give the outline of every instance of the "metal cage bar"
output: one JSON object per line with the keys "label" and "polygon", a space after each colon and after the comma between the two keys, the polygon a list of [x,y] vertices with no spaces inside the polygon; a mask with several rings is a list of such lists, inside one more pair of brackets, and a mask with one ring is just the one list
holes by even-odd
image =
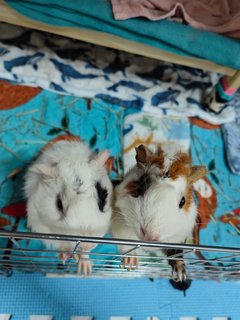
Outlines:
{"label": "metal cage bar", "polygon": [[[18,232],[0,231],[0,239],[6,239],[10,240],[11,245],[6,248],[0,245],[0,275],[10,276],[13,271],[30,272],[38,272],[49,275],[74,276],[80,276],[77,271],[78,269],[76,260],[74,259],[75,255],[79,256],[81,261],[87,259],[82,257],[87,254],[93,263],[92,272],[92,277],[130,277],[171,278],[171,268],[168,262],[171,260],[184,260],[186,265],[188,277],[192,279],[208,279],[236,281],[240,279],[240,248],[209,246],[186,244],[178,244],[147,242],[108,238],[86,237],[80,237],[65,235],[46,234],[25,232]],[[23,247],[21,240],[46,240],[63,241],[71,244],[71,250],[58,250],[55,248],[46,248],[42,249]],[[105,245],[106,252],[85,252],[81,250],[81,242]],[[138,258],[138,268],[124,268],[121,260],[126,257]],[[111,246],[123,245],[130,248],[122,254],[110,251]],[[69,255],[67,263],[63,264],[58,255],[65,253]],[[168,257],[162,254],[162,250],[171,249],[176,252]],[[217,257],[211,258],[207,258],[209,253],[217,255]],[[181,253],[175,251],[181,249]],[[205,253],[206,259],[202,258]]]}

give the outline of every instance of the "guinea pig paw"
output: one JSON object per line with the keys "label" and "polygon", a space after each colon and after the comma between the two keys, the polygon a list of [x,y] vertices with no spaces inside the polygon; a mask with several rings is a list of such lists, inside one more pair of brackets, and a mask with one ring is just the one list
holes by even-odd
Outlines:
{"label": "guinea pig paw", "polygon": [[185,270],[185,265],[184,261],[180,260],[177,260],[174,265],[172,269],[172,276],[174,281],[177,282],[185,282],[187,278],[186,269]]}
{"label": "guinea pig paw", "polygon": [[123,258],[122,262],[121,267],[128,270],[128,271],[137,269],[138,267],[138,258],[134,257],[129,257],[127,256]]}
{"label": "guinea pig paw", "polygon": [[72,254],[70,253],[60,253],[59,256],[60,261],[61,260],[63,265],[65,265],[67,260],[72,258]]}
{"label": "guinea pig paw", "polygon": [[91,274],[92,272],[92,262],[89,258],[84,256],[78,255],[78,257],[75,257],[76,260],[78,264],[78,271],[77,269],[78,274],[83,274],[81,275],[87,276]]}

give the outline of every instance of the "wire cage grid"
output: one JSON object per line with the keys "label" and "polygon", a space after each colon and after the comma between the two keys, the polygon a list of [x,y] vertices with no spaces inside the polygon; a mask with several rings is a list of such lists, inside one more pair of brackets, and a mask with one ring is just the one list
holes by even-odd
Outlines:
{"label": "wire cage grid", "polygon": [[[188,279],[209,279],[233,281],[240,281],[240,248],[209,246],[186,244],[180,244],[160,243],[108,238],[86,237],[79,237],[66,235],[46,234],[26,232],[18,232],[0,231],[0,239],[4,239],[8,243],[6,247],[0,247],[0,274],[8,276],[14,271],[27,272],[35,272],[45,274],[49,276],[84,276],[78,273],[77,263],[74,257],[81,256],[84,261],[84,255],[88,254],[93,264],[91,277],[128,278],[138,277],[159,278],[171,278],[171,268],[169,264],[170,260],[184,260],[186,266]],[[39,241],[50,240],[71,242],[72,250],[58,250],[52,247],[34,248],[22,246],[22,241],[29,242],[30,240]],[[99,251],[85,252],[81,250],[81,242],[103,246],[104,251]],[[138,258],[138,267],[134,268],[124,267],[121,260],[126,257]],[[60,254],[67,254],[70,258],[63,264],[59,258]],[[115,249],[122,244],[129,249],[125,252],[121,253]],[[167,256],[160,253],[164,250],[173,250],[174,254]],[[210,253],[214,253],[217,257],[211,258],[205,257]]]}

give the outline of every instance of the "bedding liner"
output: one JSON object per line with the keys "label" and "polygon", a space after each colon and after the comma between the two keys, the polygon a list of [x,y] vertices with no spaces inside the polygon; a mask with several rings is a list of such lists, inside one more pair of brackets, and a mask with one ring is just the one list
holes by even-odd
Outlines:
{"label": "bedding liner", "polygon": [[27,17],[50,25],[74,27],[109,33],[123,38],[141,43],[183,56],[202,58],[225,66],[240,70],[240,42],[211,32],[203,31],[172,21],[148,21],[142,18],[120,21],[114,20],[110,2],[105,0],[71,0],[67,1],[61,0],[33,0],[29,1],[19,0],[6,0],[5,2],[11,7]]}

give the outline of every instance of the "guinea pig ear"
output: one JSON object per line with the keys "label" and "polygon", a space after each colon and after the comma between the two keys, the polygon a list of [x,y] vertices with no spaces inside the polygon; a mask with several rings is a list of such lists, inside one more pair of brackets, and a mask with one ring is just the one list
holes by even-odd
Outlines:
{"label": "guinea pig ear", "polygon": [[146,165],[148,162],[148,157],[149,157],[154,154],[152,152],[146,145],[142,145],[142,144],[135,148],[136,152],[136,154],[135,158],[138,165],[138,166],[142,167]]}
{"label": "guinea pig ear", "polygon": [[56,170],[54,165],[40,164],[34,164],[30,169],[31,172],[34,172],[40,175],[44,178],[51,178],[55,177],[56,173]]}
{"label": "guinea pig ear", "polygon": [[98,168],[100,168],[104,166],[105,166],[106,163],[109,157],[109,152],[106,150],[103,151],[97,154],[94,160],[94,161],[97,165]]}
{"label": "guinea pig ear", "polygon": [[209,173],[209,172],[205,166],[192,166],[191,168],[191,172],[189,176],[188,177],[188,181],[190,184],[194,184],[196,181],[200,179],[204,176]]}

